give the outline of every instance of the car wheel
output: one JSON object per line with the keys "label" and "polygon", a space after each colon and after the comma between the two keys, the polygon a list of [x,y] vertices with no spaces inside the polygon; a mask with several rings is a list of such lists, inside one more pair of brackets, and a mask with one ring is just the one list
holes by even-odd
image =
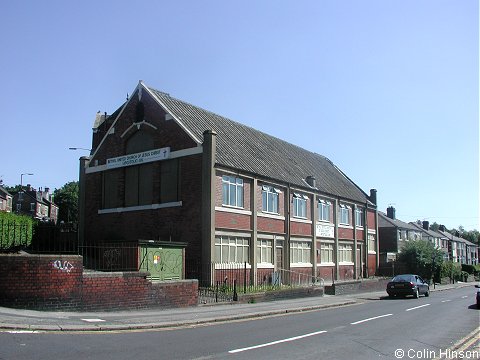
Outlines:
{"label": "car wheel", "polygon": [[430,293],[429,289],[427,287],[427,291],[425,293],[425,297],[429,297]]}
{"label": "car wheel", "polygon": [[414,298],[418,299],[419,297],[419,292],[418,287],[415,291],[414,296]]}

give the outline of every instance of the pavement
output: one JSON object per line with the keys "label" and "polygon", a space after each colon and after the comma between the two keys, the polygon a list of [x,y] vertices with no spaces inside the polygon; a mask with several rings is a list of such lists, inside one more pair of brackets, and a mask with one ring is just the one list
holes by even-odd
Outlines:
{"label": "pavement", "polygon": [[[171,309],[147,309],[127,311],[95,312],[61,312],[28,310],[0,307],[0,331],[17,332],[49,332],[56,331],[79,332],[102,331],[124,331],[154,329],[166,329],[178,327],[190,327],[222,322],[249,319],[330,308],[360,304],[372,299],[376,299],[386,296],[386,291],[373,292],[344,295],[313,297],[254,303],[233,303],[213,305],[200,305],[195,307]],[[454,284],[436,285],[435,289],[431,288],[431,292],[447,290],[467,286],[473,287],[473,283],[459,283]]]}

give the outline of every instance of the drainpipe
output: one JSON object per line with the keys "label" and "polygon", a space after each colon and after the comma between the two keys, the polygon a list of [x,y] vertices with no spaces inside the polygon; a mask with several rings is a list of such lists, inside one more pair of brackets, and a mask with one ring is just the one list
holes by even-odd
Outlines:
{"label": "drainpipe", "polygon": [[312,265],[313,266],[312,271],[313,280],[315,281],[317,277],[317,252],[316,229],[316,220],[318,215],[317,204],[317,195],[314,193],[312,196],[311,208],[312,226],[312,249],[311,253]]}
{"label": "drainpipe", "polygon": [[290,240],[291,231],[290,216],[291,212],[290,197],[291,193],[290,184],[287,184],[287,188],[285,196],[284,201],[286,200],[285,206],[284,206],[286,214],[285,215],[286,226],[285,233],[286,231],[285,244],[285,268],[288,270],[285,275],[286,275],[288,284],[291,284],[291,278],[290,274],[291,266],[291,259],[290,248],[291,238]]}
{"label": "drainpipe", "polygon": [[339,278],[339,248],[338,250],[339,244],[339,239],[338,212],[338,207],[339,209],[338,199],[335,199],[334,204],[334,210],[333,214],[334,218],[334,228],[335,236],[334,240],[335,244],[335,264],[334,275],[335,275],[333,280],[338,280]]}
{"label": "drainpipe", "polygon": [[[257,254],[256,250],[257,246],[257,233],[258,229],[257,210],[257,201],[258,193],[257,195],[258,185],[258,180],[255,178],[253,178],[252,185],[250,192],[250,207],[252,215],[251,218],[251,228],[252,232],[250,248],[250,262],[251,266],[250,275],[250,281],[252,285],[257,284]],[[272,241],[273,252],[274,251],[273,255],[275,255],[275,241]]]}
{"label": "drainpipe", "polygon": [[[214,260],[215,240],[214,242],[215,232],[215,171],[216,141],[216,132],[212,130],[206,130],[203,134],[204,138],[202,160],[202,263],[211,264]],[[210,276],[210,282],[214,281],[213,274],[205,275]]]}
{"label": "drainpipe", "polygon": [[[354,243],[353,254],[354,270],[354,274],[353,274],[355,281],[358,277],[358,273],[357,269],[358,265],[357,256],[357,238],[356,229],[357,225],[356,222],[356,218],[357,204],[354,204],[353,209],[352,219],[353,227],[353,237]],[[361,262],[361,257],[360,259],[360,264]]]}

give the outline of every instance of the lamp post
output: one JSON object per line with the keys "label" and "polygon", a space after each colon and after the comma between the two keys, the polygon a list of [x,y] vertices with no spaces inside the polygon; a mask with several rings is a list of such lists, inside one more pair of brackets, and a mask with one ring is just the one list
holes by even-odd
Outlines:
{"label": "lamp post", "polygon": [[22,173],[21,176],[21,185],[20,183],[21,187],[21,190],[23,190],[23,177],[24,175],[27,176],[35,175],[32,173]]}
{"label": "lamp post", "polygon": [[80,150],[89,151],[90,153],[91,149],[90,149],[79,147],[69,147],[69,150]]}

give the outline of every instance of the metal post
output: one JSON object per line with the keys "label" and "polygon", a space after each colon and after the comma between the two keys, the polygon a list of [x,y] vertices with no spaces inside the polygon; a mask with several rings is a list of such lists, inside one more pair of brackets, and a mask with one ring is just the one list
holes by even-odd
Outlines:
{"label": "metal post", "polygon": [[244,265],[244,294],[246,294],[246,290],[247,274],[247,262],[245,262]]}
{"label": "metal post", "polygon": [[236,279],[234,279],[233,282],[234,289],[233,296],[233,301],[238,301],[238,296],[236,286]]}

